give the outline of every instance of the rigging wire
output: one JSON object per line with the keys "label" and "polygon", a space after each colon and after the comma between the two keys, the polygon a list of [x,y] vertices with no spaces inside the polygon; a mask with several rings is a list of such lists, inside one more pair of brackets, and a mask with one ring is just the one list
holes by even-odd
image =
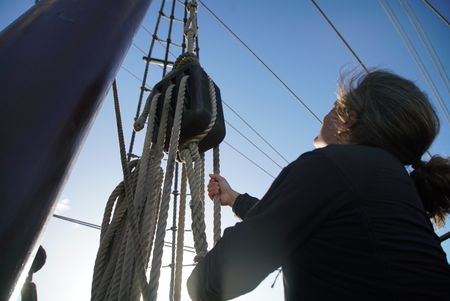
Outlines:
{"label": "rigging wire", "polygon": [[198,0],[198,1],[217,21],[235,38],[264,66],[266,70],[267,70],[276,78],[278,82],[282,84],[287,90],[310,114],[322,125],[322,121],[312,110],[291,88],[287,85],[285,81],[281,79],[279,75],[272,70],[249,46],[220,18],[202,1]]}
{"label": "rigging wire", "polygon": [[386,13],[391,22],[399,34],[403,42],[412,56],[418,67],[420,71],[425,78],[428,84],[432,90],[448,122],[450,123],[450,115],[441,96],[429,74],[424,65],[421,59],[409,38],[398,20],[389,4],[384,0],[379,0],[379,2]]}
{"label": "rigging wire", "polygon": [[365,71],[366,71],[367,74],[369,71],[362,61],[345,39],[340,33],[331,21],[319,6],[316,2],[315,0],[310,0],[322,16],[327,22],[347,48]]}
{"label": "rigging wire", "polygon": [[147,53],[135,43],[133,41],[132,46],[134,47],[138,50],[145,56]]}
{"label": "rigging wire", "polygon": [[56,214],[53,214],[53,217],[63,220],[81,225],[95,229],[100,230],[101,230],[101,226],[99,225],[98,225],[75,219],[60,215]]}
{"label": "rigging wire", "polygon": [[[129,74],[134,78],[140,82],[142,82],[142,80],[134,73],[124,66],[122,65],[121,64],[121,68]],[[147,91],[151,91],[152,90],[147,87],[144,87]]]}
{"label": "rigging wire", "polygon": [[225,140],[222,143],[226,144],[228,146],[238,153],[243,157],[246,159],[261,170],[262,171],[274,179],[275,179],[275,176],[274,176],[267,171],[267,170],[262,167],[257,163],[251,159],[235,147]]}
{"label": "rigging wire", "polygon": [[[272,144],[266,139],[252,126],[234,109],[223,100],[222,99],[222,103],[227,107],[245,124],[265,143],[278,155],[288,164],[289,164],[289,162]],[[151,34],[150,31],[143,26],[140,26],[149,34]],[[173,53],[169,51],[169,52],[172,56],[172,57],[176,59],[176,57]],[[197,42],[197,46],[196,50],[198,55],[198,40]],[[165,45],[163,45],[160,41],[161,46],[165,48]],[[270,159],[271,161],[275,161],[271,158]],[[278,164],[274,162],[275,164],[279,166]],[[246,136],[244,138],[248,139]],[[181,3],[183,2],[177,1]],[[249,142],[253,144],[253,143],[249,141]],[[231,126],[234,128],[232,125]]]}
{"label": "rigging wire", "polygon": [[437,16],[448,26],[450,26],[450,24],[448,20],[427,0],[423,0],[423,1]]}
{"label": "rigging wire", "polygon": [[[57,214],[53,214],[53,217],[76,224],[91,228],[98,230],[101,230],[101,226],[96,224],[91,223],[76,219],[61,215]],[[190,246],[184,246],[184,251],[192,253],[195,253],[194,248]],[[172,247],[172,243],[170,242],[165,241],[164,244],[169,247]]]}
{"label": "rigging wire", "polygon": [[223,100],[222,99],[222,103],[231,111],[248,127],[263,141],[276,153],[288,164],[289,164],[289,162],[273,145],[268,141],[252,126],[234,109],[228,104]]}
{"label": "rigging wire", "polygon": [[266,157],[270,160],[281,169],[284,168],[274,160],[263,150],[259,147],[245,135],[238,129],[229,122],[226,119],[225,121],[227,125],[228,125],[236,131],[239,135],[245,139],[259,151]]}
{"label": "rigging wire", "polygon": [[404,9],[410,21],[414,26],[419,36],[422,43],[425,47],[428,53],[432,60],[433,64],[438,72],[440,78],[443,84],[447,88],[447,92],[450,93],[449,84],[449,79],[444,67],[437,53],[434,48],[432,43],[419,20],[417,16],[413,10],[409,2],[404,0],[401,0],[400,2]]}

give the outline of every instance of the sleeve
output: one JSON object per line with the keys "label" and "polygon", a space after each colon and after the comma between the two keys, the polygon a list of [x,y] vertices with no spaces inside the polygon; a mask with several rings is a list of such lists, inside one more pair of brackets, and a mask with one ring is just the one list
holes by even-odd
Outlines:
{"label": "sleeve", "polygon": [[187,282],[189,294],[194,301],[201,301],[228,300],[246,293],[252,290],[270,273],[283,264],[292,252],[303,244],[312,233],[338,205],[336,200],[342,192],[342,180],[334,166],[319,149],[305,154],[285,168],[274,182],[266,194],[248,213],[245,220],[225,230],[223,236],[213,249],[195,267]]}
{"label": "sleeve", "polygon": [[251,208],[255,206],[259,201],[260,200],[254,197],[253,197],[246,193],[242,194],[240,194],[236,199],[234,204],[232,208],[233,212],[240,218],[243,220],[247,215]]}

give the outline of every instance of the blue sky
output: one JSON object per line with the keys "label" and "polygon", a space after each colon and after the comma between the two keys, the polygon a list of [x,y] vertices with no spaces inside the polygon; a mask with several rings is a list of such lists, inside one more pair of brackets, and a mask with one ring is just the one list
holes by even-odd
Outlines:
{"label": "blue sky", "polygon": [[[204,0],[300,97],[321,118],[327,113],[335,98],[336,81],[341,70],[357,67],[357,63],[335,34],[318,13],[310,1],[286,1],[282,4],[272,1]],[[237,111],[290,161],[312,148],[312,140],[321,126],[273,77],[200,5],[199,17],[200,60],[204,68],[220,87],[223,100]],[[339,1],[321,0],[319,4],[367,66],[386,68],[413,80],[429,95],[442,121],[440,134],[429,152],[450,156],[450,127],[437,103],[434,95],[378,2],[374,0],[361,1],[353,0]],[[108,94],[80,151],[60,196],[60,214],[100,225],[106,198],[121,178],[121,173],[112,99]],[[88,300],[94,259],[98,245],[99,232],[52,218],[43,240],[48,256],[46,265],[35,277],[41,300]],[[273,179],[225,144],[221,149],[221,170],[236,190],[262,196]],[[419,0],[408,1],[418,16],[446,69],[450,66],[449,46],[450,34],[448,28]],[[117,77],[127,144],[128,143],[139,91],[140,82],[122,68]],[[430,59],[398,1],[389,1],[424,62],[446,104],[450,108],[449,94],[439,79]],[[228,126],[226,141],[236,147],[275,177],[280,169]],[[143,55],[137,47],[147,51],[151,37],[141,28],[134,39],[135,46],[131,46],[122,66],[141,78],[144,67]],[[0,30],[35,4],[32,0],[0,0]],[[235,300],[282,300],[282,282],[280,278],[274,288],[269,288],[275,276],[272,274],[254,291]],[[225,106],[225,118],[246,135],[281,165],[286,164],[271,150]],[[153,31],[160,2],[154,0],[143,25]],[[168,292],[168,272],[166,268],[162,275],[159,297],[166,301]],[[237,220],[230,210],[223,209],[223,227],[234,225]],[[431,1],[446,17],[450,16],[450,4],[446,1]],[[161,76],[161,69],[152,65],[148,86],[152,86]],[[175,23],[173,39],[177,44],[181,42],[181,26]],[[208,202],[207,210],[208,236],[212,237],[211,209]],[[164,40],[167,32],[167,22],[163,19],[159,36]],[[135,149],[138,154],[142,146],[143,134],[139,134]],[[156,43],[155,56],[161,57],[164,49]],[[177,4],[176,16],[182,18],[182,7]],[[192,256],[187,254],[184,263],[192,263]],[[165,13],[169,14],[171,1],[167,1]],[[449,253],[450,243],[446,241],[443,248]],[[163,265],[170,263],[168,257],[163,260]],[[185,277],[190,273],[190,268],[185,268]],[[171,48],[174,54],[178,54],[178,48]],[[187,244],[192,245],[189,237]]]}

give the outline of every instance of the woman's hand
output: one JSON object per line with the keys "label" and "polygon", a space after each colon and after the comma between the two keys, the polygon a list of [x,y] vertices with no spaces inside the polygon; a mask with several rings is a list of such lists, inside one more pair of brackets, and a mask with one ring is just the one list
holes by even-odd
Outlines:
{"label": "woman's hand", "polygon": [[234,203],[236,199],[240,194],[232,189],[229,184],[225,178],[217,174],[210,174],[210,180],[208,184],[208,193],[209,197],[213,200],[217,195],[220,199],[221,205],[233,207]]}

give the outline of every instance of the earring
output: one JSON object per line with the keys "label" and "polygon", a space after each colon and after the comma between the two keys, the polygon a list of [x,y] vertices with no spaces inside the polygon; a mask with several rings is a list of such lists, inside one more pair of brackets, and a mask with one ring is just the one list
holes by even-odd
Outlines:
{"label": "earring", "polygon": [[342,131],[341,133],[341,130],[338,130],[337,133],[339,135],[341,135]]}

